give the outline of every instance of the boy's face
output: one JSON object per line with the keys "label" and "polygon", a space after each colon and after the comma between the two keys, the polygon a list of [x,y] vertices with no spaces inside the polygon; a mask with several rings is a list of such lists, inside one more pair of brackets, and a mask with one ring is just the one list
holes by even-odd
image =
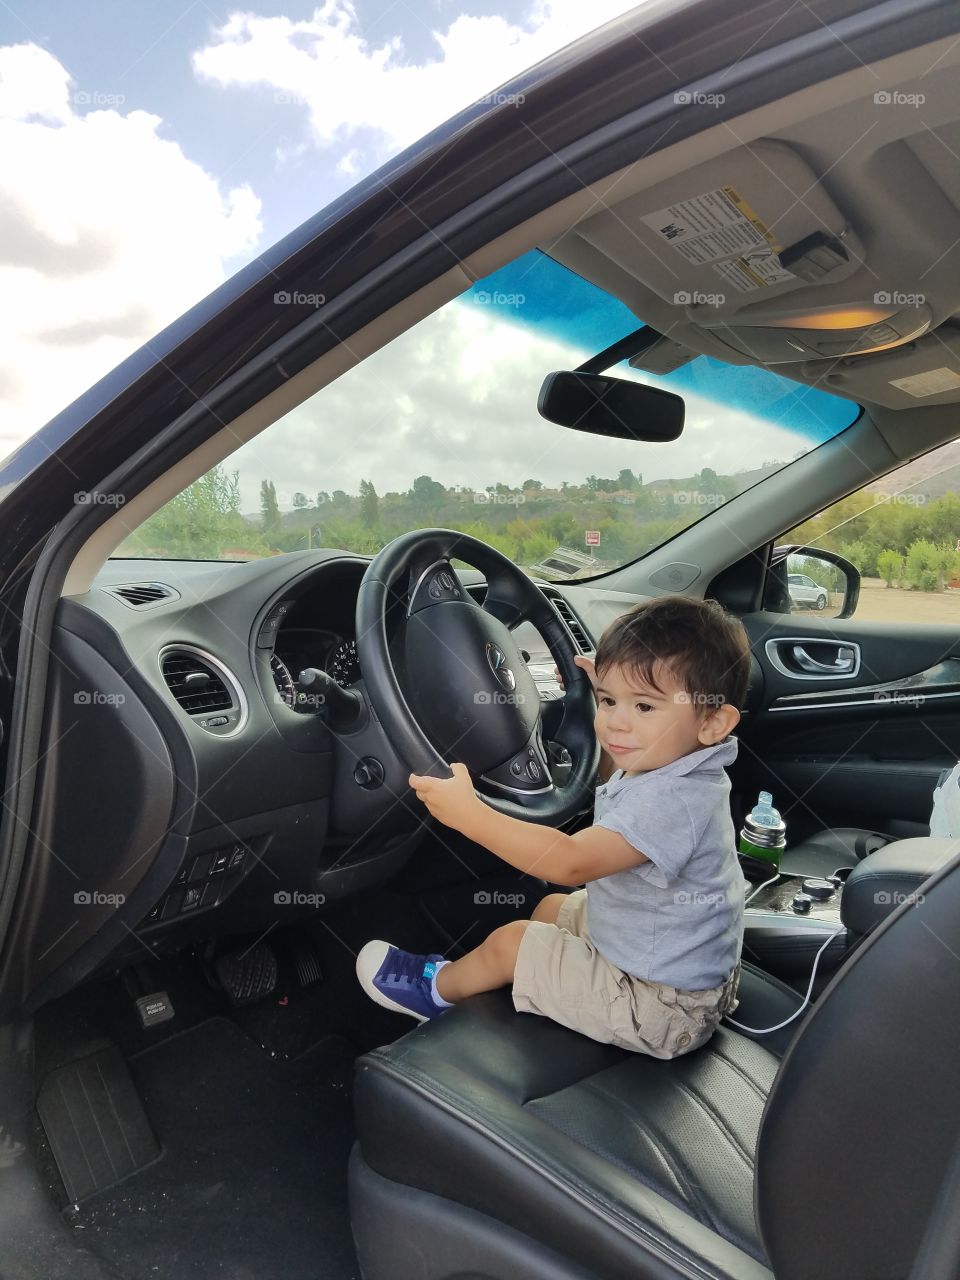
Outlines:
{"label": "boy's face", "polygon": [[663,663],[657,663],[653,673],[660,688],[644,683],[639,674],[619,666],[611,666],[598,673],[595,728],[600,745],[610,754],[616,766],[628,774],[647,772],[661,767],[705,746],[713,745],[727,736],[739,722],[739,711],[726,703],[698,705]]}

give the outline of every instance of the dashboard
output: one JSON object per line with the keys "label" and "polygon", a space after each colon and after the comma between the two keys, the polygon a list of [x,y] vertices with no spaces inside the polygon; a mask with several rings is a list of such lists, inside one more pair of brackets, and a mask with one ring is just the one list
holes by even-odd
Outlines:
{"label": "dashboard", "polygon": [[[341,689],[363,693],[355,624],[357,593],[370,559],[338,551],[312,550],[246,563],[111,560],[86,594],[60,601],[51,663],[52,731],[38,781],[38,812],[44,813],[33,856],[45,920],[35,964],[52,971],[80,950],[99,964],[142,949],[169,950],[217,934],[263,929],[284,909],[288,917],[377,885],[401,870],[425,836],[423,809],[410,802],[406,771],[368,706],[358,729],[335,734],[318,702],[303,694],[298,677],[310,667],[326,673]],[[538,688],[544,725],[563,712],[551,656],[538,632],[527,622],[513,631]],[[594,647],[590,634],[559,589],[542,585],[581,653]],[[73,896],[77,884],[119,887],[121,902],[92,900],[77,924]],[[486,584],[475,570],[462,570],[460,582],[479,604]]]}

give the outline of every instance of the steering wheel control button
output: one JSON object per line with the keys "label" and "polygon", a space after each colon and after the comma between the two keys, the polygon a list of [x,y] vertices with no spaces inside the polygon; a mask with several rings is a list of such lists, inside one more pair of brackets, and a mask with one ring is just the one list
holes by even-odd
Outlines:
{"label": "steering wheel control button", "polygon": [[516,777],[522,777],[524,773],[524,765],[522,761],[518,760],[514,760],[510,766],[511,773]]}
{"label": "steering wheel control button", "polygon": [[420,609],[436,604],[452,601],[462,601],[463,597],[457,580],[452,571],[445,567],[433,566],[422,574],[411,593],[408,611],[408,617]]}
{"label": "steering wheel control button", "polygon": [[802,881],[802,892],[817,901],[828,901],[837,890],[831,880],[818,878],[807,878]]}
{"label": "steering wheel control button", "polygon": [[531,759],[527,761],[526,770],[527,775],[535,782],[540,782],[543,777],[543,771],[536,759]]}
{"label": "steering wheel control button", "polygon": [[374,790],[383,785],[385,775],[383,766],[380,761],[373,757],[367,757],[360,760],[354,770],[354,780],[358,785],[367,790]]}
{"label": "steering wheel control button", "polygon": [[809,913],[813,904],[814,899],[806,893],[798,892],[794,897],[791,904],[793,912],[799,915],[805,915]]}

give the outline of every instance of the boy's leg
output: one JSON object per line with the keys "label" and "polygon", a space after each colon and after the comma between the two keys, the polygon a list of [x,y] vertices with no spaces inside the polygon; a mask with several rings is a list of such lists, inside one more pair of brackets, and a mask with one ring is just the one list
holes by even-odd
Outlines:
{"label": "boy's leg", "polygon": [[445,964],[436,975],[436,991],[443,1000],[454,1003],[475,994],[512,984],[519,949],[530,921],[513,921],[493,931],[476,949],[459,959]]}
{"label": "boy's leg", "polygon": [[563,893],[553,893],[542,898],[531,914],[531,920],[543,923],[556,924],[558,912],[570,895]]}

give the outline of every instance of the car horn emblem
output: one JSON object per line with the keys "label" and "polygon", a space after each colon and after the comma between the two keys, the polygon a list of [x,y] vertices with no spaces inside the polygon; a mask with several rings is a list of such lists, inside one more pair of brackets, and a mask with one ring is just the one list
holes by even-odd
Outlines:
{"label": "car horn emblem", "polygon": [[494,643],[488,642],[486,646],[486,658],[495,676],[500,684],[509,691],[516,688],[516,679],[514,673],[506,664],[506,657],[502,650]]}

